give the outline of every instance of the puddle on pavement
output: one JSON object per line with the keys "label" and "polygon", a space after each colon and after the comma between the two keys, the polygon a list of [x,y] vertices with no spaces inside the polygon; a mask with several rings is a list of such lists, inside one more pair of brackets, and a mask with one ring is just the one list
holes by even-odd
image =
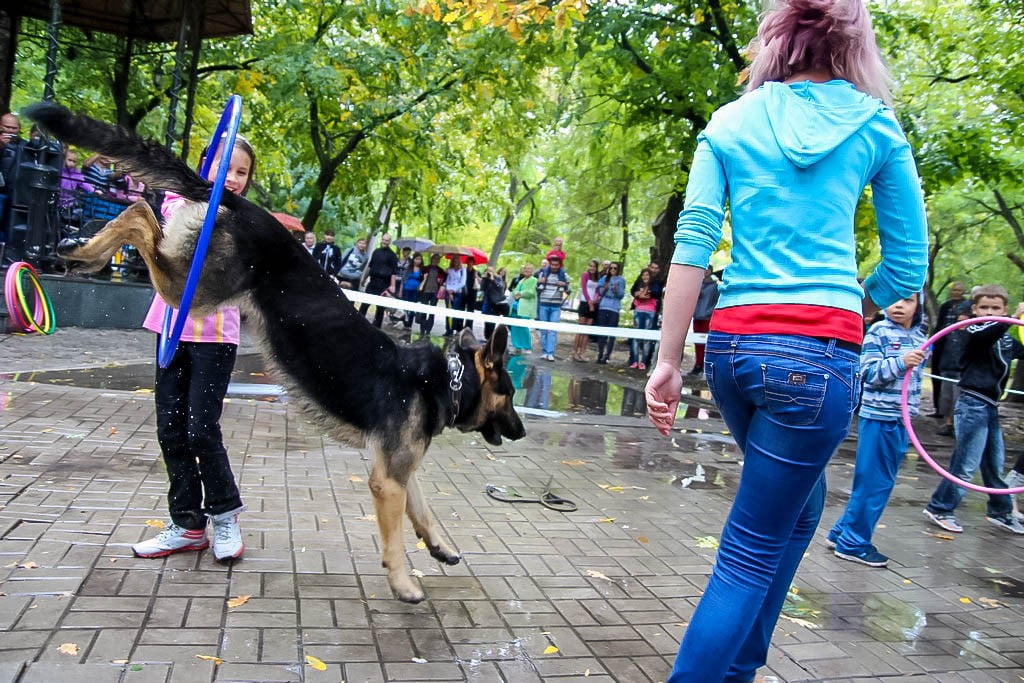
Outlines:
{"label": "puddle on pavement", "polygon": [[[917,642],[927,624],[927,618],[925,612],[919,608],[888,595],[867,595],[861,608],[861,615],[847,614],[851,618],[861,617],[860,627],[864,634],[878,642]],[[809,622],[818,627],[828,627],[825,622],[830,616],[831,612],[829,608],[833,599],[840,596],[830,594],[790,590],[781,612],[788,617]]]}
{"label": "puddle on pavement", "polygon": [[[535,364],[520,357],[512,357],[507,366],[516,390],[514,402],[518,406],[576,414],[643,417],[646,413],[646,403],[642,390],[600,378],[576,376],[572,373],[574,366],[561,364],[553,367]],[[0,379],[102,389],[129,391],[153,390],[155,363],[68,370],[9,373],[0,373]],[[270,385],[275,381],[266,373],[260,354],[238,355],[228,395],[261,396],[275,397],[276,393]],[[706,420],[719,418],[706,388],[685,387],[678,413],[679,418]]]}
{"label": "puddle on pavement", "polygon": [[[155,362],[119,366],[97,367],[82,369],[9,373],[0,373],[0,380],[35,382],[57,385],[127,391],[152,390],[154,385],[155,369]],[[232,384],[257,385],[269,383],[273,381],[265,372],[261,355],[255,354],[246,354],[237,357],[231,380]],[[254,387],[254,393],[263,393]],[[230,392],[236,395],[243,392]]]}
{"label": "puddle on pavement", "polygon": [[1024,582],[1007,576],[999,576],[995,577],[986,577],[986,582],[991,584],[1001,597],[1024,599]]}
{"label": "puddle on pavement", "polygon": [[[519,356],[509,358],[507,368],[516,390],[514,401],[516,406],[578,414],[642,417],[646,415],[646,401],[642,390],[608,381],[603,378],[588,377],[562,371],[562,366],[538,365]],[[684,387],[683,396],[677,414],[679,418],[702,419],[719,419],[719,414],[714,409],[709,391]],[[572,370],[576,366],[565,366]]]}

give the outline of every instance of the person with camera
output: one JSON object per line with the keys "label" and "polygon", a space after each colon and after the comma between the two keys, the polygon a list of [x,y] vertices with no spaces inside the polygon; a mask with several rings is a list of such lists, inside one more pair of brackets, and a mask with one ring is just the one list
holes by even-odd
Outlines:
{"label": "person with camera", "polygon": [[20,119],[14,114],[9,112],[0,117],[0,242],[6,241],[4,231],[7,223],[6,216],[10,201],[10,196],[13,192],[12,185],[14,168],[21,142],[20,135]]}
{"label": "person with camera", "polygon": [[[481,288],[483,292],[483,304],[482,313],[500,316],[508,316],[510,312],[510,306],[508,302],[508,291],[506,287],[505,278],[507,272],[505,268],[501,268],[496,271],[492,266],[488,266],[481,280]],[[492,322],[485,322],[484,327],[485,339],[489,340],[496,325]]]}
{"label": "person with camera", "polygon": [[[562,261],[558,255],[552,253],[547,257],[548,265],[540,270],[537,276],[538,310],[537,318],[542,321],[553,322],[560,322],[561,306],[568,297],[571,289],[568,277],[562,268]],[[554,354],[557,346],[557,332],[550,330],[541,330],[542,359],[551,362],[555,360]]]}

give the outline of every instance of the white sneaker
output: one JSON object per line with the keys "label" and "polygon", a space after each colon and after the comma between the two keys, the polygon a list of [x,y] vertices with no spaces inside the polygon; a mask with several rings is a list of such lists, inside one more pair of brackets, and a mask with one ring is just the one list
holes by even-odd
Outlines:
{"label": "white sneaker", "polygon": [[1003,478],[1004,484],[1005,482],[1008,488],[1018,488],[1024,486],[1024,474],[1020,473],[1015,470],[1010,470]]}
{"label": "white sneaker", "polygon": [[201,536],[189,535],[194,533],[175,524],[171,523],[168,527],[158,533],[155,537],[133,545],[132,550],[135,555],[142,558],[157,558],[180,552],[195,551],[203,550],[210,545],[204,528]]}
{"label": "white sneaker", "polygon": [[241,557],[245,547],[242,540],[240,527],[238,523],[238,511],[234,511],[217,515],[211,515],[210,518],[213,523],[213,539],[214,555],[217,560],[234,559]]}

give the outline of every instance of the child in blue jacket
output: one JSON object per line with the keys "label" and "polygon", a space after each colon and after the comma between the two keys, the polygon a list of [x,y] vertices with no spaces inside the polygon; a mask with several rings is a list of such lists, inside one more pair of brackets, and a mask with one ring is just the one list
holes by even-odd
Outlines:
{"label": "child in blue jacket", "polygon": [[885,318],[871,326],[865,337],[860,362],[860,375],[864,388],[858,422],[858,442],[853,486],[846,510],[829,533],[827,544],[839,558],[875,567],[886,567],[889,558],[878,551],[871,542],[872,535],[893,490],[897,473],[907,450],[909,438],[901,418],[901,392],[903,377],[908,369],[914,368],[908,399],[911,415],[918,415],[920,399],[922,364],[927,355],[918,348],[928,339],[918,294],[916,294],[900,300],[885,309]]}

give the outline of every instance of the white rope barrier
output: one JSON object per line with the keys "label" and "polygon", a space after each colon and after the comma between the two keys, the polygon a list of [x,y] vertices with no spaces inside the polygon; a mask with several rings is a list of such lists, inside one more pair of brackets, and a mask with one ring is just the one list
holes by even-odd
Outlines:
{"label": "white rope barrier", "polygon": [[[959,383],[959,379],[940,376],[925,372],[923,372],[922,375],[929,378],[957,384]],[[1024,395],[1024,391],[1022,391],[1011,389],[1006,389],[1005,392],[1009,394]]]}
{"label": "white rope barrier", "polygon": [[[340,290],[354,303],[366,303],[378,306],[430,315],[514,326],[540,330],[552,330],[559,333],[613,336],[620,339],[636,339],[646,341],[660,341],[661,331],[619,327],[612,328],[572,323],[551,322],[507,316],[501,316],[458,310],[406,301],[399,299],[374,295],[349,289]],[[703,333],[695,333],[691,330],[686,339],[692,343],[705,343],[707,335]]]}

